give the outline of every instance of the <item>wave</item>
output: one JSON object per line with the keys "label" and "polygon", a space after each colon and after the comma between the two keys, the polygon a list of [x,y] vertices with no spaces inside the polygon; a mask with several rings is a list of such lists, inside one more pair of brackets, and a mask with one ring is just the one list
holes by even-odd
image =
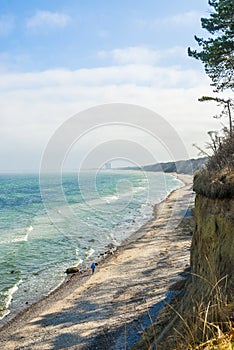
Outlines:
{"label": "wave", "polygon": [[102,200],[106,202],[106,203],[110,203],[114,201],[117,201],[119,198],[119,196],[115,195],[108,195],[110,196],[102,197]]}
{"label": "wave", "polygon": [[81,265],[83,263],[83,259],[79,258],[78,258],[76,262],[77,265]]}
{"label": "wave", "polygon": [[76,264],[79,265],[83,263],[83,258],[82,260],[79,256],[79,250],[80,252],[79,248],[76,248],[75,251],[76,256],[77,260],[76,259]]}
{"label": "wave", "polygon": [[140,186],[138,187],[134,187],[133,189],[133,193],[137,193],[140,192],[148,190],[147,189],[147,187],[144,187]]}
{"label": "wave", "polygon": [[34,227],[30,225],[30,226],[26,228],[26,234],[23,236],[15,238],[11,240],[10,239],[10,243],[21,242],[28,241],[28,237],[30,232],[32,232],[34,228],[32,228]]}
{"label": "wave", "polygon": [[13,295],[18,289],[18,287],[23,281],[21,278],[13,287],[8,290],[7,295],[5,306],[7,308],[8,308],[10,304],[13,297]]}
{"label": "wave", "polygon": [[11,241],[6,243],[14,243],[28,241],[28,232],[25,236],[12,239],[13,240],[9,240]]}
{"label": "wave", "polygon": [[1,313],[0,320],[2,319],[10,313],[9,307],[11,303],[13,296],[13,295],[18,289],[18,287],[23,281],[21,278],[17,283],[6,292],[5,304],[4,309]]}
{"label": "wave", "polygon": [[14,243],[23,242],[27,242],[28,240],[29,233],[33,231],[34,229],[32,225],[30,225],[30,226],[26,228],[26,232],[23,236],[21,235],[17,237],[4,240],[4,239],[0,241],[0,245],[5,244]]}
{"label": "wave", "polygon": [[119,195],[111,195],[104,197],[102,197],[102,200],[107,201],[105,202],[110,203],[121,199],[127,197],[131,197],[132,195],[132,194],[145,191],[148,188],[141,186],[137,186],[139,187],[134,186],[131,191],[127,191],[124,193],[120,193],[120,197]]}
{"label": "wave", "polygon": [[88,259],[94,254],[95,250],[92,248],[88,249],[89,250],[85,253],[86,257],[86,261]]}

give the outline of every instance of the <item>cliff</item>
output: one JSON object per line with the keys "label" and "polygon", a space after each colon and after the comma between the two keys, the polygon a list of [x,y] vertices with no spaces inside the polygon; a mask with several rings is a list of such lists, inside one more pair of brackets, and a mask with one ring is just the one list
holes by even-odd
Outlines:
{"label": "cliff", "polygon": [[[158,350],[164,349],[165,341],[168,341],[168,348],[173,349],[183,348],[183,346],[191,346],[191,349],[196,348],[197,344],[210,342],[213,337],[217,342],[217,337],[221,334],[230,334],[230,326],[233,333],[234,307],[234,216],[233,176],[224,174],[212,178],[208,176],[206,172],[198,173],[194,178],[194,190],[196,191],[195,208],[195,225],[191,247],[191,273],[186,283],[185,287],[182,291],[173,308],[174,317],[165,331],[163,330],[159,340]],[[211,349],[220,349],[215,347]]]}
{"label": "cliff", "polygon": [[198,193],[195,202],[195,208],[196,226],[192,241],[191,252],[191,260],[192,282],[193,293],[198,294],[199,297],[210,298],[210,294],[215,292],[214,286],[219,287],[228,299],[232,299],[234,290],[234,199],[230,198],[214,199],[208,198]]}
{"label": "cliff", "polygon": [[[195,224],[191,247],[191,271],[178,296],[173,300],[172,304],[165,307],[162,311],[153,327],[145,333],[149,341],[153,334],[157,333],[157,350],[174,349],[230,349],[234,348],[231,338],[234,338],[234,186],[233,175],[222,174],[218,177],[210,178],[204,170],[203,172],[195,175],[194,188],[196,192],[195,207]],[[151,349],[143,339],[134,349]],[[215,346],[215,344],[228,340],[227,347]],[[151,347],[155,349],[155,342],[152,337]]]}
{"label": "cliff", "polygon": [[143,170],[148,171],[162,172],[162,171],[166,173],[171,173],[175,172],[179,174],[181,173],[184,174],[192,174],[196,171],[202,169],[207,161],[207,158],[203,158],[184,160],[182,160],[174,162],[168,162],[149,165],[143,167]]}
{"label": "cliff", "polygon": [[158,172],[172,173],[185,174],[190,174],[192,175],[196,170],[200,170],[203,169],[207,161],[207,160],[206,156],[202,158],[192,159],[186,160],[182,160],[174,162],[168,162],[153,164],[147,165],[140,167],[129,167],[121,168],[121,170],[140,170]]}

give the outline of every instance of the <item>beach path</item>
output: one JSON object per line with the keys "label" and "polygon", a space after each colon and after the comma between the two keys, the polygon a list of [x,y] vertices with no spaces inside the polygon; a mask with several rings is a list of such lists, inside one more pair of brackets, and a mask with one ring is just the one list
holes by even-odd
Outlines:
{"label": "beach path", "polygon": [[139,338],[144,328],[149,326],[155,319],[164,302],[170,298],[172,293],[168,289],[169,285],[181,278],[179,275],[189,263],[191,238],[179,224],[182,218],[188,214],[188,207],[193,204],[194,196],[192,192],[192,177],[187,175],[178,175],[186,185],[175,191],[162,203],[155,208],[156,212],[155,218],[150,221],[137,232],[135,237],[98,265],[94,274],[85,273],[81,276],[74,275],[70,281],[50,295],[23,312],[0,330],[0,348],[8,350],[15,349],[36,349],[41,350],[45,349],[112,350],[129,349]]}

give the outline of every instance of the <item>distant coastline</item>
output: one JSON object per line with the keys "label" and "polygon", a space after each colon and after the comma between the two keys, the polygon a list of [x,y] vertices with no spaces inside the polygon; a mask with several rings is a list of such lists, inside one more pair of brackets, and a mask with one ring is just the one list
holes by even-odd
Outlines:
{"label": "distant coastline", "polygon": [[185,174],[192,175],[195,171],[200,170],[204,167],[208,159],[207,157],[203,157],[201,158],[193,159],[176,161],[174,162],[164,162],[148,165],[147,165],[140,167],[128,167],[118,168],[121,170],[141,170],[155,172],[175,173],[180,174]]}

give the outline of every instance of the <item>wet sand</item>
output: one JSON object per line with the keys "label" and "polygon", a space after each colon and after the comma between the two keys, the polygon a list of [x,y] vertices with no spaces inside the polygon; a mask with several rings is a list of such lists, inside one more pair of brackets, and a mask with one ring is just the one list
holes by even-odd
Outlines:
{"label": "wet sand", "polygon": [[96,349],[105,350],[114,350],[129,349],[139,338],[144,328],[149,326],[156,318],[158,313],[164,302],[169,300],[174,292],[169,292],[169,285],[182,278],[179,274],[189,265],[191,236],[184,231],[180,224],[182,218],[187,215],[188,206],[193,206],[192,177],[188,175],[177,175],[184,182],[185,186],[171,193],[167,199],[155,207],[155,217],[134,234],[125,244],[99,264],[94,275],[89,272],[79,275],[73,275],[71,279],[49,295],[19,314],[0,330],[0,348],[8,350],[15,349],[65,349],[92,350]]}

